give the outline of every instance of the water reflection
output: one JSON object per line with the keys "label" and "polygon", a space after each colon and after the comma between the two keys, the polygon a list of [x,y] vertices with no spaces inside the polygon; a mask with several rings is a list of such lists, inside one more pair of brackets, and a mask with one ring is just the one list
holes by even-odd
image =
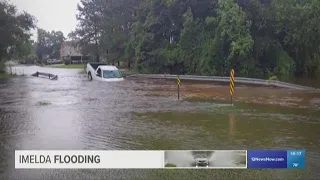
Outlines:
{"label": "water reflection", "polygon": [[32,138],[34,135],[34,130],[37,129],[36,124],[32,123],[34,118],[32,113],[30,111],[28,100],[30,93],[27,88],[28,84],[23,77],[16,79],[9,79],[2,82],[4,86],[0,87],[0,155],[0,171],[2,168],[4,172],[12,172],[14,166],[11,161],[14,157],[14,150],[22,148],[22,143],[24,138]]}

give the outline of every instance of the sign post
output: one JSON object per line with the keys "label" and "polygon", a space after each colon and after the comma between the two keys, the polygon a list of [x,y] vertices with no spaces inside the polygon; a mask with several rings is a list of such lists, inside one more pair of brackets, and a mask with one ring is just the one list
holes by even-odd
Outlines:
{"label": "sign post", "polygon": [[178,99],[180,99],[180,88],[181,82],[180,77],[178,74],[177,81],[177,87],[178,95]]}
{"label": "sign post", "polygon": [[231,100],[231,104],[233,104],[233,96],[235,92],[235,88],[234,90],[235,86],[235,82],[234,73],[234,69],[231,69],[230,76],[230,90]]}

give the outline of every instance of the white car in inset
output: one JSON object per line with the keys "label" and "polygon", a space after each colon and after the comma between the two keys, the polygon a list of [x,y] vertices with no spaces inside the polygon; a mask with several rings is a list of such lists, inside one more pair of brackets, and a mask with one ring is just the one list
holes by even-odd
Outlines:
{"label": "white car in inset", "polygon": [[194,163],[196,167],[209,167],[209,160],[207,156],[208,155],[202,154],[198,154],[194,156]]}

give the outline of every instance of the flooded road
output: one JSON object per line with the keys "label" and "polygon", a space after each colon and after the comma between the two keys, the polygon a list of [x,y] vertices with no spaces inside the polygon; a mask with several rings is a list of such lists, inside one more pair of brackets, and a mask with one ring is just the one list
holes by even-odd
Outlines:
{"label": "flooded road", "polygon": [[[235,103],[231,107],[228,87],[214,84],[198,84],[182,82],[181,91],[182,100],[177,100],[176,84],[172,81],[139,79],[128,79],[122,82],[104,83],[93,81],[88,81],[85,75],[79,74],[81,70],[48,68],[33,67],[17,67],[16,71],[28,76],[10,79],[0,79],[0,179],[124,179],[266,179],[315,179],[319,177],[320,159],[320,93],[314,93],[257,87],[251,88],[240,86],[236,87]],[[306,170],[31,170],[14,170],[14,150],[77,150],[186,150],[225,149],[306,149]],[[29,76],[36,71],[48,72],[60,76],[57,81]]]}

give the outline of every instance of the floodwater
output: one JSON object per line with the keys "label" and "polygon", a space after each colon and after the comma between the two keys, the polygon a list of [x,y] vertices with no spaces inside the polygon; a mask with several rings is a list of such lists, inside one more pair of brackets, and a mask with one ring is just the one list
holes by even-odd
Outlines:
{"label": "floodwater", "polygon": [[[177,101],[177,87],[174,81],[139,79],[128,79],[122,82],[106,83],[87,80],[85,75],[80,74],[80,70],[49,68],[32,67],[16,67],[15,71],[28,75],[24,77],[0,80],[0,179],[156,179],[315,179],[319,178],[320,158],[320,94],[316,93],[257,87],[236,86],[236,95],[233,99],[235,104],[231,107],[228,87],[215,84],[199,84],[182,82],[181,91],[181,99]],[[306,162],[306,169],[302,170],[150,170],[14,170],[14,150],[78,150],[203,150],[210,149],[214,150],[267,149],[305,149],[307,157]],[[59,79],[55,81],[29,76],[37,70],[59,75]]]}

